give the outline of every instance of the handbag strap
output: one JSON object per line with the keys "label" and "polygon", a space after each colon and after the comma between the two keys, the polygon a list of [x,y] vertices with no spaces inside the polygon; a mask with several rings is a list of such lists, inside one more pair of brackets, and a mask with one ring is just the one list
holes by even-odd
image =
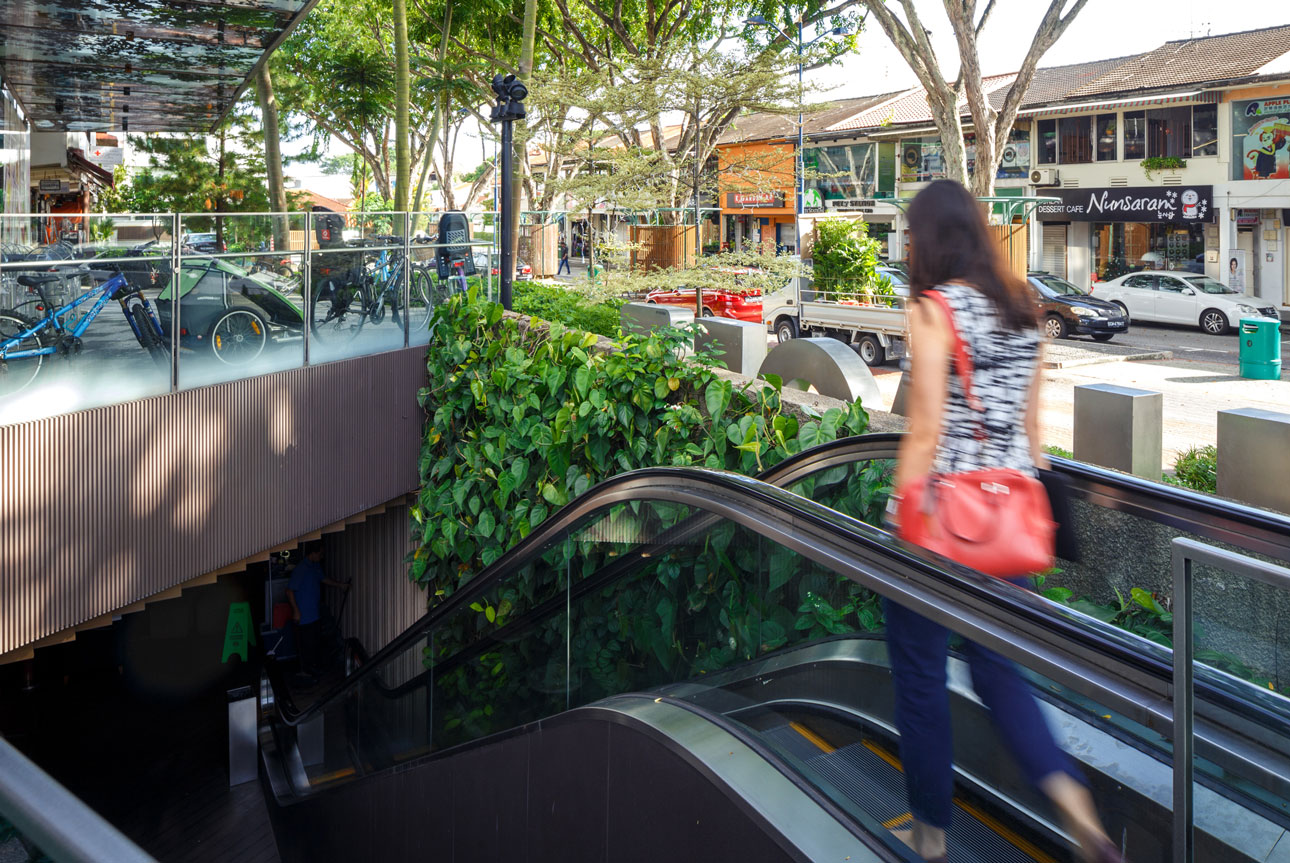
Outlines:
{"label": "handbag strap", "polygon": [[946,297],[937,290],[924,290],[921,296],[931,300],[940,306],[945,312],[950,328],[953,340],[952,355],[952,364],[959,377],[963,387],[965,399],[972,410],[984,413],[984,406],[976,396],[972,384],[974,365],[965,343],[956,324],[954,311]]}

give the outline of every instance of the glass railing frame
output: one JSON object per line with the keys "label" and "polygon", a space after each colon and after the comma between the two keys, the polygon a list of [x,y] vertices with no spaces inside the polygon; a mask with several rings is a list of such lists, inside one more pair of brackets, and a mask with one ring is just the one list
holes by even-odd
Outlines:
{"label": "glass railing frame", "polygon": [[120,863],[155,863],[154,859],[82,801],[57,782],[4,739],[0,737],[0,813],[47,855],[58,861],[88,861],[111,860]]}
{"label": "glass railing frame", "polygon": [[[1141,725],[1169,734],[1174,724],[1170,674],[1157,663],[1139,663],[1131,651],[1120,649],[1115,641],[1099,643],[1054,613],[1051,604],[1029,593],[957,565],[943,563],[881,531],[808,500],[742,476],[694,468],[650,468],[613,478],[568,506],[517,546],[521,551],[494,564],[359,670],[288,724],[295,724],[328,707],[388,657],[400,652],[438,620],[492,588],[498,574],[586,516],[614,503],[647,499],[696,507],[757,528],[764,536],[971,639],[1117,711]],[[1260,764],[1262,785],[1276,790],[1285,786],[1284,759],[1243,757],[1250,744],[1201,719],[1197,724],[1197,752],[1219,764],[1235,756],[1244,764]]]}

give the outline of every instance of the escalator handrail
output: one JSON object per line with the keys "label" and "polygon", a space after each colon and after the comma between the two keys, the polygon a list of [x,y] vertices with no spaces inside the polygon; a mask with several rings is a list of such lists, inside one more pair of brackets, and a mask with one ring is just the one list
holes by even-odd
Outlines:
{"label": "escalator handrail", "polygon": [[[1094,632],[1052,613],[1051,604],[1022,590],[949,562],[942,569],[922,550],[906,546],[888,534],[821,505],[747,477],[697,468],[650,468],[624,474],[607,481],[563,509],[472,582],[373,657],[373,661],[333,688],[333,692],[294,718],[294,725],[342,698],[387,658],[398,654],[444,616],[471,601],[533,552],[591,513],[624,500],[658,500],[703,508],[757,528],[763,535],[1006,656],[1018,660],[1075,691],[1084,693],[1143,725],[1167,731],[1172,728],[1169,673],[1113,641],[1099,640]],[[1262,781],[1280,785],[1278,751],[1269,752],[1264,740],[1243,739],[1198,718],[1197,752],[1220,759],[1229,749],[1258,769]],[[1257,747],[1258,760],[1248,758],[1251,743]]]}
{"label": "escalator handrail", "polygon": [[[901,435],[897,433],[876,433],[860,436],[853,436],[806,449],[787,458],[759,474],[758,479],[774,485],[783,485],[797,481],[817,471],[856,461],[859,454],[869,456],[876,451],[884,453],[899,443]],[[313,707],[319,707],[352,678],[348,677],[308,708],[301,710],[297,708],[276,662],[266,662],[266,672],[273,687],[278,715],[287,725],[294,725],[307,720],[318,712]],[[448,611],[441,603],[413,624],[404,634],[413,629],[421,630],[433,625],[429,620],[429,616]],[[416,684],[423,675],[419,675],[387,691],[389,695],[395,696]],[[363,650],[360,657],[361,665],[367,665],[374,659]],[[470,585],[482,585],[488,579],[477,577],[471,581]],[[853,443],[848,447],[835,446],[845,441]],[[450,610],[454,610],[465,600],[459,600]],[[508,555],[516,550],[517,546],[507,551]],[[401,644],[408,643],[395,639]]]}

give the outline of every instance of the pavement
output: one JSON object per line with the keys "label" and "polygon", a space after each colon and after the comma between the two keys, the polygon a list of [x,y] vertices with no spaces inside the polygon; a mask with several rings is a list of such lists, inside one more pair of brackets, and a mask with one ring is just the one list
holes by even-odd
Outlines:
{"label": "pavement", "polygon": [[[1191,447],[1216,444],[1217,415],[1220,410],[1251,407],[1290,414],[1290,371],[1284,370],[1281,380],[1248,380],[1239,376],[1239,345],[1236,335],[1214,336],[1178,327],[1134,325],[1134,331],[1109,343],[1096,343],[1089,339],[1070,339],[1048,345],[1041,394],[1041,432],[1044,444],[1073,449],[1074,387],[1085,384],[1108,383],[1163,393],[1163,467],[1170,470],[1177,455]],[[882,409],[889,410],[900,379],[900,369],[894,364],[873,370],[883,400]],[[1290,336],[1283,330],[1282,358],[1290,359]]]}

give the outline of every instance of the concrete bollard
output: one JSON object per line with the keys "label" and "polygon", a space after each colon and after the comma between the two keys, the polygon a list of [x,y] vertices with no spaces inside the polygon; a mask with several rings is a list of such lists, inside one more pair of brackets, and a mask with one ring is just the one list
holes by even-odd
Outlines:
{"label": "concrete bollard", "polygon": [[1217,422],[1217,492],[1220,496],[1290,514],[1290,461],[1285,452],[1290,436],[1290,414],[1251,408],[1219,410]]}
{"label": "concrete bollard", "polygon": [[620,318],[625,332],[641,335],[646,335],[657,328],[682,326],[693,322],[695,318],[693,310],[668,305],[645,303],[627,303],[620,309]]}
{"label": "concrete bollard", "polygon": [[714,350],[717,358],[729,371],[750,376],[757,373],[766,357],[768,349],[767,329],[765,324],[710,317],[700,320],[701,330],[696,339],[695,351]]}
{"label": "concrete bollard", "polygon": [[1163,397],[1161,393],[1109,384],[1089,384],[1074,387],[1074,459],[1156,480],[1162,477]]}

